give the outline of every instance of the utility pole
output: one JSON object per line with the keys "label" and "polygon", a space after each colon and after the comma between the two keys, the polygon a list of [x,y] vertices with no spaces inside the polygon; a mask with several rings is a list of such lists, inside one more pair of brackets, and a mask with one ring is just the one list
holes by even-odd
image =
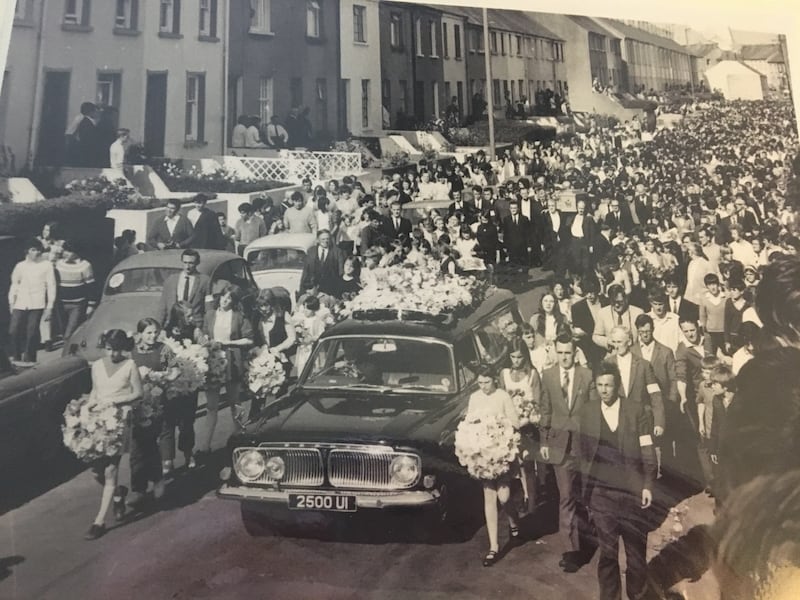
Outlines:
{"label": "utility pole", "polygon": [[794,101],[791,80],[791,74],[789,62],[789,58],[786,35],[784,34],[779,34],[779,40],[785,71],[784,76],[785,76],[791,99]]}
{"label": "utility pole", "polygon": [[696,70],[693,66],[693,61],[695,65],[698,59],[690,54],[688,50],[689,42],[689,29],[687,26],[685,29],[685,34],[687,53],[687,57],[689,69],[691,92],[692,96],[694,96],[695,90],[695,84],[694,82],[695,78]]}
{"label": "utility pole", "polygon": [[496,153],[494,122],[493,81],[492,77],[489,36],[488,17],[488,11],[486,7],[483,7],[484,52],[485,56],[486,83],[486,89],[488,113],[489,133],[490,149],[491,153],[490,160],[494,160]]}

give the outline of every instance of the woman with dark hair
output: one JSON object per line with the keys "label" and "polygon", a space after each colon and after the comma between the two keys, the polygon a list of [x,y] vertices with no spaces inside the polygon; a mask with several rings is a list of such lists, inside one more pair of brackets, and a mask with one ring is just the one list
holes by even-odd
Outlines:
{"label": "woman with dark hair", "polygon": [[489,268],[493,268],[497,261],[497,252],[499,248],[499,236],[497,228],[488,212],[484,211],[479,218],[479,223],[476,232],[476,237],[478,244],[478,253],[480,257]]}
{"label": "woman with dark hair", "polygon": [[360,281],[360,264],[358,258],[354,256],[348,256],[344,259],[343,268],[343,272],[341,280],[339,298],[346,298],[351,297],[359,292],[362,288]]}
{"label": "woman with dark hair", "polygon": [[[496,375],[489,365],[482,364],[476,370],[479,389],[470,396],[465,419],[484,416],[502,416],[509,420],[515,428],[519,428],[519,420],[511,397],[505,390],[498,388]],[[482,480],[484,497],[484,511],[490,545],[490,549],[483,561],[484,566],[489,567],[497,562],[499,549],[498,532],[498,500],[501,506],[506,506],[510,497],[510,479],[514,476],[512,471],[495,480]],[[519,537],[518,521],[511,508],[507,513],[511,540],[516,541]]]}
{"label": "woman with dark hair", "polygon": [[[113,329],[106,332],[101,336],[100,345],[107,352],[103,358],[94,362],[91,369],[92,387],[90,398],[100,406],[115,406],[125,408],[126,416],[133,403],[142,397],[142,383],[134,361],[124,355],[133,349],[133,339],[120,329]],[[125,508],[124,500],[128,489],[117,486],[118,469],[122,454],[128,450],[124,443],[121,453],[101,459],[94,467],[96,477],[103,485],[103,489],[99,511],[85,538],[91,540],[99,538],[106,532],[105,523],[106,515],[113,502],[115,516],[119,521],[124,516]]]}
{"label": "woman with dark hair", "polygon": [[[164,484],[159,447],[159,438],[163,425],[163,418],[146,426],[134,424],[132,431],[130,455],[131,485],[131,493],[127,499],[127,505],[135,509],[144,501],[149,482],[153,482],[153,495],[157,500],[164,494]],[[135,344],[131,352],[131,358],[142,376],[149,371],[164,371],[168,360],[168,349],[163,343],[158,341],[158,337],[162,330],[161,325],[157,320],[149,317],[138,321]]]}
{"label": "woman with dark hair", "polygon": [[558,327],[564,322],[564,318],[561,312],[556,298],[552,292],[548,291],[542,295],[539,304],[539,311],[531,317],[530,324],[539,339],[549,342],[555,341]]}
{"label": "woman with dark hair", "polygon": [[[234,424],[241,424],[242,411],[239,405],[241,388],[241,381],[244,377],[246,365],[244,351],[253,346],[253,330],[250,320],[243,314],[241,303],[243,292],[237,285],[226,284],[215,298],[216,308],[206,311],[203,330],[203,341],[213,341],[222,344],[227,356],[227,370],[224,385]],[[206,435],[197,452],[198,459],[205,458],[209,454],[217,422],[220,398],[220,383],[207,384],[204,392],[206,400],[207,413],[206,420]]]}

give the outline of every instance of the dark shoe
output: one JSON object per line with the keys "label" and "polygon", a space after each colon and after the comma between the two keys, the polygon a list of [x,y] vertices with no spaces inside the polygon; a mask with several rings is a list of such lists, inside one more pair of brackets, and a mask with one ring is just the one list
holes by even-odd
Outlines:
{"label": "dark shoe", "polygon": [[518,546],[522,541],[521,539],[519,527],[515,527],[509,526],[509,539],[508,544],[512,546]]}
{"label": "dark shoe", "polygon": [[581,566],[577,563],[570,560],[564,560],[560,565],[562,569],[565,573],[574,573],[578,571]]}
{"label": "dark shoe", "polygon": [[126,511],[125,499],[129,490],[123,486],[117,488],[113,503],[115,520],[120,521],[124,518]]}
{"label": "dark shoe", "polygon": [[483,560],[483,567],[490,567],[494,565],[498,560],[498,552],[494,551],[489,551],[486,555]]}
{"label": "dark shoe", "polygon": [[133,491],[128,496],[125,502],[127,507],[134,511],[138,510],[144,504],[146,500],[146,494],[141,492]]}
{"label": "dark shoe", "polygon": [[86,534],[85,533],[84,539],[89,540],[93,540],[97,539],[102,536],[106,533],[106,529],[105,525],[92,524],[90,528]]}

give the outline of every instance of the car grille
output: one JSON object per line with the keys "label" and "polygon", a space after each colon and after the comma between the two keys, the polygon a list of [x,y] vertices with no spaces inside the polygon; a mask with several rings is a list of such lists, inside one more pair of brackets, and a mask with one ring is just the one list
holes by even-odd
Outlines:
{"label": "car grille", "polygon": [[[378,446],[342,446],[322,445],[313,448],[303,447],[302,448],[263,444],[258,449],[266,457],[279,456],[285,460],[286,474],[279,483],[265,475],[252,483],[269,485],[277,483],[283,486],[314,487],[322,487],[326,480],[331,487],[345,489],[382,491],[406,489],[413,487],[418,481],[413,482],[407,486],[400,486],[390,477],[390,464],[395,457],[409,454]],[[324,452],[327,456],[327,474],[325,467]]]}

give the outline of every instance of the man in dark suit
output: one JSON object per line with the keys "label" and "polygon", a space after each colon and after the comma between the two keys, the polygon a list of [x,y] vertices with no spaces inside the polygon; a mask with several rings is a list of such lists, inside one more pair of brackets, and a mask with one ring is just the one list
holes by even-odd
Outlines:
{"label": "man in dark suit", "polygon": [[504,218],[502,222],[503,242],[506,249],[509,261],[514,266],[527,268],[529,264],[530,238],[530,222],[527,218],[520,214],[518,201],[514,200],[509,203],[510,215]]}
{"label": "man in dark suit", "polygon": [[612,249],[611,239],[613,234],[613,228],[606,222],[602,220],[599,224],[599,234],[594,237],[592,250],[591,261],[593,267],[595,267],[602,262]]}
{"label": "man in dark suit", "polygon": [[454,190],[449,193],[450,198],[454,201],[448,205],[447,217],[454,215],[452,214],[460,213],[463,217],[463,224],[471,225],[477,221],[479,217],[479,212],[473,203],[471,203],[464,200],[462,191],[458,190]]}
{"label": "man in dark suit", "polygon": [[581,290],[586,297],[571,306],[571,313],[573,329],[573,334],[578,339],[577,344],[581,349],[591,366],[597,365],[606,355],[606,349],[598,346],[592,341],[595,325],[595,315],[599,315],[601,309],[608,304],[607,299],[599,294],[600,290],[599,282],[595,276],[589,276],[581,279]]}
{"label": "man in dark suit", "polygon": [[402,205],[395,199],[390,206],[390,215],[384,218],[382,225],[382,231],[385,236],[392,240],[396,240],[400,238],[401,234],[404,235],[406,239],[410,238],[412,230],[412,224],[410,220],[402,216]]}
{"label": "man in dark suit", "polygon": [[566,227],[566,242],[569,252],[569,268],[571,273],[583,276],[590,272],[590,253],[594,243],[595,231],[595,224],[593,218],[586,214],[586,201],[578,200],[576,206],[577,213],[569,218]]}
{"label": "man in dark suit", "polygon": [[544,248],[544,265],[555,272],[557,277],[562,277],[566,268],[563,243],[566,238],[566,218],[557,208],[557,199],[550,197],[547,202],[548,208],[546,212],[542,214],[541,231],[542,244]]}
{"label": "man in dark suit", "polygon": [[198,272],[197,268],[200,263],[200,255],[195,249],[187,249],[182,252],[181,257],[183,271],[168,278],[164,284],[159,304],[159,320],[162,324],[166,324],[174,306],[180,302],[191,307],[192,322],[197,328],[202,327],[204,321],[206,304],[211,301],[211,281],[209,277]]}
{"label": "man in dark suit", "polygon": [[215,212],[207,208],[207,203],[210,198],[206,195],[201,193],[196,195],[194,199],[195,206],[199,213],[198,219],[195,223],[193,233],[183,242],[182,247],[198,249],[208,249],[225,250],[227,241],[222,232],[217,215]]}
{"label": "man in dark suit", "polygon": [[665,289],[667,296],[668,310],[678,315],[681,320],[691,320],[695,321],[699,320],[699,307],[695,304],[683,298],[681,294],[678,280],[674,276],[668,275],[664,277]]}
{"label": "man in dark suit", "polygon": [[337,297],[341,292],[342,275],[344,270],[345,255],[339,248],[331,244],[331,236],[329,230],[320,230],[317,235],[317,244],[307,254],[300,282],[300,294],[310,290],[315,290],[328,295]]}
{"label": "man in dark suit", "polygon": [[610,226],[613,231],[619,231],[621,230],[627,233],[633,228],[633,221],[629,213],[623,209],[620,200],[615,198],[609,202],[609,211],[604,218],[604,222]]}
{"label": "man in dark suit", "polygon": [[184,242],[190,238],[193,232],[193,228],[188,218],[180,213],[180,202],[176,199],[171,199],[167,201],[166,208],[167,213],[164,219],[159,220],[155,225],[147,239],[148,245],[159,250],[179,248],[183,246]]}
{"label": "man in dark suit", "polygon": [[583,497],[588,506],[596,530],[600,553],[598,565],[599,600],[620,600],[622,596],[619,562],[619,537],[623,540],[626,556],[626,592],[629,599],[642,598],[646,585],[646,558],[647,530],[643,511],[652,505],[652,492],[656,475],[656,460],[647,416],[642,405],[623,397],[620,393],[620,373],[614,364],[603,363],[595,378],[596,389],[601,401],[585,405],[579,415],[580,431],[579,454],[583,484]]}
{"label": "man in dark suit", "polygon": [[664,409],[661,391],[650,363],[632,353],[631,348],[633,342],[631,332],[625,327],[616,325],[609,336],[613,352],[606,360],[615,365],[620,372],[621,384],[619,391],[626,399],[634,401],[643,406],[648,417],[650,427],[648,431],[658,438],[662,436],[665,428],[665,422]]}
{"label": "man in dark suit", "polygon": [[595,388],[590,370],[575,364],[575,345],[570,335],[562,335],[556,341],[556,351],[559,365],[543,370],[542,379],[541,425],[543,433],[541,456],[543,461],[553,464],[559,493],[560,531],[568,535],[571,550],[563,554],[560,565],[565,572],[575,572],[585,560],[580,543],[581,529],[578,512],[580,500],[581,477],[578,459],[578,438],[579,424],[578,415],[581,409],[593,399]]}

